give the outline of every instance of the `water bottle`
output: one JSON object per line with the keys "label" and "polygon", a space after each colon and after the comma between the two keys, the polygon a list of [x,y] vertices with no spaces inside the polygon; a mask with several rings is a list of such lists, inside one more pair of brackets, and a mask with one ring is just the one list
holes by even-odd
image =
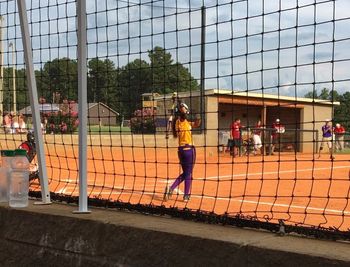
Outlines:
{"label": "water bottle", "polygon": [[9,206],[19,208],[28,206],[29,179],[29,163],[26,154],[27,154],[26,150],[16,149],[14,158],[12,159],[11,164],[12,170],[10,175],[9,198]]}
{"label": "water bottle", "polygon": [[0,178],[0,202],[8,202],[9,196],[9,178],[11,170],[11,161],[14,156],[14,151],[12,150],[2,150],[1,153],[1,157]]}
{"label": "water bottle", "polygon": [[2,167],[1,165],[0,170],[0,202],[8,202],[8,168]]}

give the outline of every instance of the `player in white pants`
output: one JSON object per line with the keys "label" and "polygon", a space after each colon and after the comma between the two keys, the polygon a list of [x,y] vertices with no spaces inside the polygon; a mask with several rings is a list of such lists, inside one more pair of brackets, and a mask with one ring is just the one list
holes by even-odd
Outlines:
{"label": "player in white pants", "polygon": [[253,133],[254,151],[254,155],[258,154],[257,153],[257,151],[261,150],[262,146],[261,135],[261,129],[263,128],[259,119],[256,125],[255,126],[255,130],[254,128]]}

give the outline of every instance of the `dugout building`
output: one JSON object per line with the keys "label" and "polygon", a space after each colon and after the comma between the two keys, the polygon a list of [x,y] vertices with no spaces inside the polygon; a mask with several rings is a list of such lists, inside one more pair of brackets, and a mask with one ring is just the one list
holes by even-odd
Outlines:
{"label": "dugout building", "polygon": [[[298,152],[309,153],[316,152],[322,137],[321,128],[324,123],[325,119],[332,119],[333,115],[334,106],[339,104],[339,102],[332,102],[324,100],[254,93],[248,92],[234,92],[227,90],[210,89],[205,91],[205,96],[201,97],[200,91],[186,92],[180,92],[177,96],[189,106],[191,111],[192,117],[201,115],[203,123],[202,131],[198,130],[194,138],[197,145],[204,145],[208,147],[220,147],[226,139],[221,137],[229,134],[230,126],[235,118],[241,118],[241,124],[250,129],[255,127],[257,120],[260,119],[266,128],[264,136],[265,143],[269,143],[272,124],[278,117],[286,129],[281,141],[281,151],[295,150]],[[167,119],[171,115],[172,98],[172,94],[165,95],[156,95],[152,96],[152,104],[156,106],[157,114],[156,121],[158,133],[164,133]],[[242,134],[243,138],[248,138],[250,130],[243,130]]]}

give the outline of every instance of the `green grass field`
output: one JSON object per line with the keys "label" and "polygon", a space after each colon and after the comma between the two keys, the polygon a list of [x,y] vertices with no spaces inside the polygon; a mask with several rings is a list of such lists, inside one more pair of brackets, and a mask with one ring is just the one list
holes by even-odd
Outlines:
{"label": "green grass field", "polygon": [[127,134],[131,132],[130,127],[112,126],[105,126],[93,125],[89,125],[88,132],[91,134]]}

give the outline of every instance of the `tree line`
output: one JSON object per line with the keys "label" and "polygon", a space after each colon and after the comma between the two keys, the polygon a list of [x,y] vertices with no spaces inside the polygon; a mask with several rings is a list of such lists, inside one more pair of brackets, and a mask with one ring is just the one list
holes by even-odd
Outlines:
{"label": "tree line", "polygon": [[326,88],[323,88],[319,94],[318,94],[316,90],[308,92],[305,96],[305,97],[309,98],[327,100],[333,102],[338,102],[341,104],[339,105],[335,105],[334,108],[334,113],[333,120],[335,123],[339,123],[345,126],[347,130],[350,130],[350,121],[349,117],[350,111],[350,92],[346,92],[342,94],[340,94],[335,90],[330,90]]}
{"label": "tree line", "polygon": [[[149,61],[136,59],[121,67],[116,67],[114,62],[109,59],[94,58],[88,61],[88,102],[102,102],[122,114],[127,118],[131,116],[134,111],[141,108],[142,93],[155,93],[164,94],[174,92],[196,90],[200,89],[197,81],[191,74],[189,70],[179,62],[174,62],[172,55],[160,47],[156,47],[148,52]],[[46,103],[60,103],[65,99],[78,101],[78,88],[77,60],[66,58],[55,59],[47,62],[40,69],[35,71],[38,93],[40,97],[46,99]],[[17,111],[29,105],[29,101],[24,69],[16,69],[17,107]],[[4,69],[4,75],[3,86],[4,98],[3,102],[5,111],[11,111],[13,100],[13,88],[12,67]]]}

